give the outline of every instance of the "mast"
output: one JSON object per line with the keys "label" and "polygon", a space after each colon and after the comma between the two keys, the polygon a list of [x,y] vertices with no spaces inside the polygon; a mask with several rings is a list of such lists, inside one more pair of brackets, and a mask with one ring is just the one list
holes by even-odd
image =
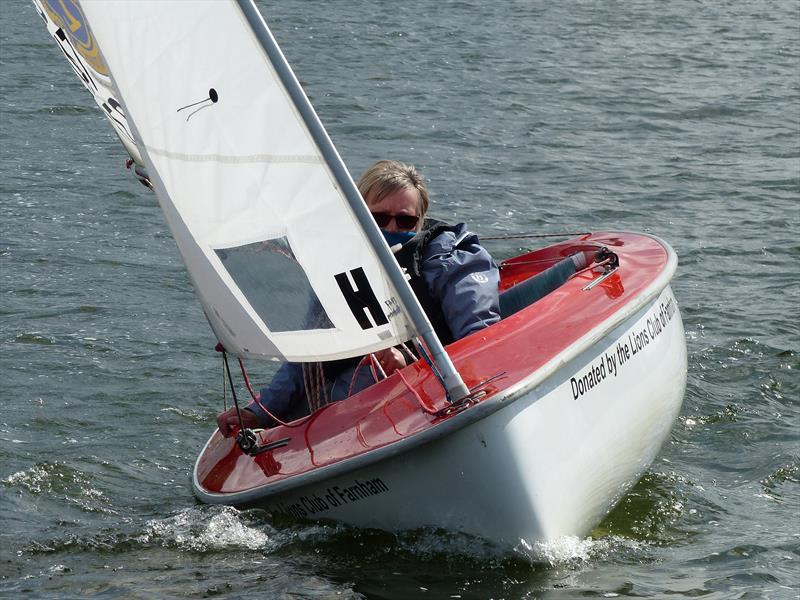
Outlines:
{"label": "mast", "polygon": [[468,395],[469,391],[448,355],[376,225],[366,205],[341,158],[263,18],[252,0],[237,0],[239,6],[279,77],[319,149],[356,218],[369,240],[391,282],[400,296],[400,300],[415,327],[429,348],[433,359],[441,371],[447,393],[451,400],[457,400]]}

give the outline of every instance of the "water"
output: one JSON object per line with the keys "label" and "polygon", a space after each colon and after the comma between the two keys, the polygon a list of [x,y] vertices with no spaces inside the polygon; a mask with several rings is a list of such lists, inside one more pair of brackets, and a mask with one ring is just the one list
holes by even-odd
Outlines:
{"label": "water", "polygon": [[[174,598],[218,596],[269,598],[534,598],[617,597],[800,598],[800,439],[798,302],[800,243],[800,5],[793,1],[498,2],[312,3],[296,1],[259,3],[346,162],[356,175],[377,158],[392,157],[416,163],[430,180],[436,216],[469,221],[482,235],[612,228],[649,231],[670,241],[682,261],[673,285],[684,317],[689,351],[689,382],[685,403],[669,442],[649,472],[588,540],[566,539],[499,557],[478,540],[431,530],[397,534],[275,521],[260,513],[199,505],[190,493],[189,472],[220,407],[221,372],[211,336],[153,196],[126,173],[117,142],[27,2],[0,2],[0,224],[2,383],[0,395],[0,595],[41,597]],[[497,258],[512,256],[522,245],[515,240],[490,245]],[[261,382],[271,373],[268,365],[253,374]]]}

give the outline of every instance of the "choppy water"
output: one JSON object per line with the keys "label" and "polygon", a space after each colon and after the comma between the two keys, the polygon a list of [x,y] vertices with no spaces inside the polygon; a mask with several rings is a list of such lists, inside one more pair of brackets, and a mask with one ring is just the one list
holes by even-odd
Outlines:
{"label": "choppy water", "polygon": [[[534,561],[494,555],[478,540],[437,532],[388,533],[273,521],[260,513],[199,505],[190,493],[189,472],[220,406],[221,373],[211,336],[153,197],[123,170],[123,152],[26,1],[0,2],[0,250],[2,377],[0,404],[0,595],[33,597],[472,598],[674,597],[737,598],[800,598],[800,408],[798,308],[800,241],[800,5],[793,0],[496,2],[305,2],[259,3],[350,169],[357,174],[376,158],[393,157],[416,163],[430,179],[437,215],[469,221],[482,235],[610,228],[650,231],[670,241],[682,261],[674,285],[685,322],[689,352],[689,388],[671,439],[652,469],[588,540],[567,539],[527,550]],[[507,240],[490,246],[500,259],[514,254],[520,246]]]}

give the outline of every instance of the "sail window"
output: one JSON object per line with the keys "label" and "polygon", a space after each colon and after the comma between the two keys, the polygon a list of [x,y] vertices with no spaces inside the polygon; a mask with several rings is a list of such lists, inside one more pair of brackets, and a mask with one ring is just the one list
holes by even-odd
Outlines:
{"label": "sail window", "polygon": [[250,304],[272,332],[322,329],[330,329],[334,327],[295,256],[286,237],[279,237],[240,246],[214,250],[222,263]]}

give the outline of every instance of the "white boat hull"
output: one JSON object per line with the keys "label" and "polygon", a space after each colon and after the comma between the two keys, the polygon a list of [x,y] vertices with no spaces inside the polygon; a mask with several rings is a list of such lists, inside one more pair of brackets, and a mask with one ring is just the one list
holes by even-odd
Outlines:
{"label": "white boat hull", "polygon": [[652,301],[551,376],[529,388],[524,381],[499,399],[501,407],[467,426],[401,454],[331,478],[258,500],[257,506],[297,518],[332,519],[362,527],[401,530],[432,526],[479,536],[504,547],[517,547],[522,539],[529,544],[569,535],[584,536],[603,518],[647,469],[667,438],[682,404],[687,375],[686,352],[683,325],[669,286]]}

